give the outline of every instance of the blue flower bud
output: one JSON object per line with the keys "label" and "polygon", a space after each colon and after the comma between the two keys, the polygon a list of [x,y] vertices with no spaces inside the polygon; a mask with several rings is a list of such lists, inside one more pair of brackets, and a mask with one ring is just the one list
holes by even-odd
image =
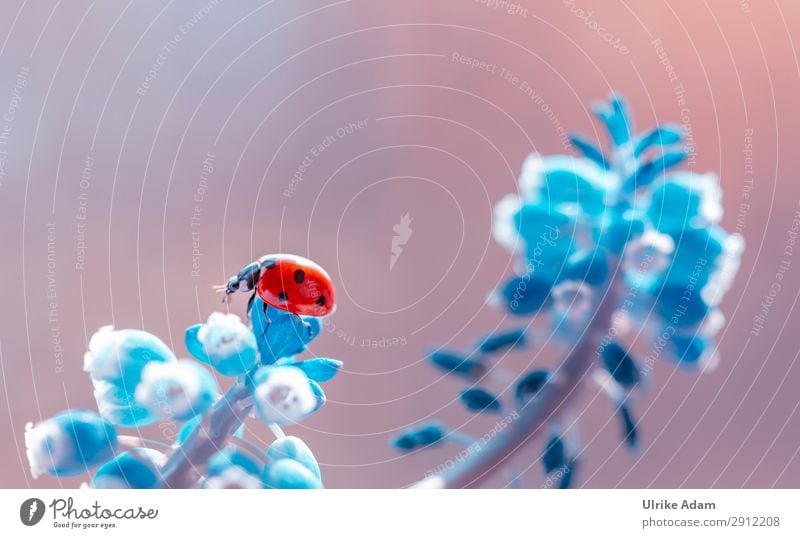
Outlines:
{"label": "blue flower bud", "polygon": [[576,252],[569,257],[565,268],[561,276],[562,280],[581,280],[592,286],[598,286],[604,283],[608,275],[609,269],[607,256],[602,250],[596,249],[589,249]]}
{"label": "blue flower bud", "polygon": [[235,315],[216,312],[211,314],[206,324],[198,324],[188,328],[185,334],[185,344],[190,353],[198,359],[212,366],[221,374],[227,376],[238,376],[252,369],[257,364],[257,343],[252,331]]}
{"label": "blue flower bud", "polygon": [[644,221],[640,218],[627,213],[619,214],[615,212],[604,226],[595,229],[598,234],[595,239],[600,246],[615,254],[620,254],[623,250],[628,242],[634,240],[643,234],[646,226]]}
{"label": "blue flower bud", "polygon": [[545,473],[548,474],[565,466],[566,462],[566,451],[564,443],[560,437],[553,435],[548,441],[545,447],[542,457],[542,461]]}
{"label": "blue flower bud", "polygon": [[218,476],[223,474],[229,468],[233,466],[239,467],[252,476],[260,476],[263,469],[263,464],[255,458],[243,450],[237,447],[227,447],[212,456],[209,460],[206,469],[207,476]]}
{"label": "blue flower bud", "polygon": [[574,474],[575,464],[575,460],[568,462],[564,465],[558,487],[560,489],[569,489],[571,486]]}
{"label": "blue flower bud", "polygon": [[[534,153],[525,158],[519,180],[519,190],[525,202],[536,205],[540,209],[545,209],[549,213],[553,207],[560,211],[563,206],[578,207],[583,212],[590,215],[599,215],[604,211],[608,201],[607,197],[612,189],[617,187],[618,180],[616,175],[611,173],[605,168],[589,160],[567,155],[542,156]],[[529,240],[533,235],[522,233],[523,237]]]}
{"label": "blue flower bud", "polygon": [[402,432],[391,441],[392,446],[397,449],[403,451],[411,451],[417,449],[436,445],[443,439],[447,432],[441,425],[435,422],[431,422],[418,426],[409,428]]}
{"label": "blue flower bud", "polygon": [[156,417],[184,421],[204,412],[211,406],[219,392],[219,388],[215,379],[207,370],[192,360],[181,360],[174,363],[151,363],[142,371],[142,379],[135,392],[136,402],[146,408]]}
{"label": "blue flower bud", "polygon": [[341,361],[333,359],[320,357],[291,363],[291,365],[301,369],[311,379],[318,382],[326,382],[332,379],[339,371],[343,365]]}
{"label": "blue flower bud", "polygon": [[649,185],[663,172],[678,165],[688,157],[688,153],[684,150],[679,150],[675,151],[666,151],[660,155],[647,160],[638,166],[635,172],[624,181],[624,188],[626,192],[633,192]]}
{"label": "blue flower bud", "polygon": [[529,316],[537,313],[547,302],[551,292],[553,285],[552,281],[542,279],[535,276],[524,275],[520,277],[512,277],[504,284],[500,291],[500,297],[502,297],[504,307],[510,314],[518,316]]}
{"label": "blue flower bud", "polygon": [[681,126],[669,124],[659,124],[638,137],[633,156],[638,157],[650,148],[668,146],[680,143],[683,137]]}
{"label": "blue flower bud", "polygon": [[647,215],[658,231],[674,235],[679,234],[684,228],[691,227],[701,228],[719,222],[722,216],[721,193],[718,177],[714,173],[700,174],[684,171],[667,175],[664,179],[652,189]]}
{"label": "blue flower bud", "polygon": [[524,252],[524,258],[527,262],[526,274],[535,276],[539,279],[552,282],[556,280],[567,257],[575,247],[574,237],[586,224],[578,219],[579,211],[575,204],[566,203],[557,205],[545,198],[540,202],[529,202],[516,195],[509,195],[500,201],[495,208],[493,227],[493,234],[497,242],[515,254]]}
{"label": "blue flower bud", "polygon": [[593,107],[594,112],[606,127],[614,145],[621,146],[627,143],[630,139],[632,128],[632,123],[626,101],[619,94],[612,94],[607,102],[596,103]]}
{"label": "blue flower bud", "polygon": [[313,339],[315,330],[309,322],[305,321],[299,316],[292,314],[278,316],[268,323],[263,333],[255,332],[262,363],[269,365],[280,359],[294,356],[306,350],[309,342]]}
{"label": "blue flower bud", "polygon": [[120,454],[100,467],[92,478],[91,487],[98,489],[150,489],[158,487],[161,481],[160,466],[165,460],[164,456],[158,451],[146,448],[135,448]]}
{"label": "blue flower bud", "polygon": [[514,216],[513,221],[520,236],[524,240],[528,259],[541,274],[546,273],[554,279],[574,245],[573,239],[576,228],[576,220],[574,216],[552,209],[549,205],[529,204],[524,204]]}
{"label": "blue flower bud", "polygon": [[[298,316],[288,310],[279,309],[265,303],[258,295],[254,295],[248,305],[248,313],[250,317],[254,333],[263,333],[271,322],[282,316]],[[322,326],[322,318],[315,316],[299,316],[305,322],[309,324],[312,335],[312,340],[320,334]]]}
{"label": "blue flower bud", "polygon": [[94,394],[101,417],[115,425],[126,427],[140,427],[148,425],[155,421],[154,415],[146,408],[136,403],[133,393],[107,381],[93,379]]}
{"label": "blue flower bud", "polygon": [[258,369],[253,378],[253,398],[255,408],[259,416],[265,423],[286,424],[295,423],[313,412],[318,404],[318,398],[313,389],[312,382],[301,369],[293,366],[265,366]]}
{"label": "blue flower bud", "polygon": [[527,339],[526,331],[524,327],[520,327],[508,330],[495,332],[484,336],[478,341],[476,346],[479,352],[485,354],[496,353],[505,349],[516,347],[524,347],[528,344]]}
{"label": "blue flower bud", "polygon": [[391,440],[391,445],[396,449],[402,451],[411,451],[419,447],[413,434],[404,433]]}
{"label": "blue flower bud", "polygon": [[658,299],[655,306],[657,313],[672,326],[679,327],[688,327],[693,326],[702,321],[710,311],[710,306],[703,299],[699,289],[690,292],[684,286],[670,285],[665,284],[656,293]]}
{"label": "blue flower bud", "polygon": [[499,412],[502,407],[501,402],[496,395],[484,389],[478,387],[463,390],[460,395],[461,400],[468,410],[476,412],[486,411],[489,412]]}
{"label": "blue flower bud", "polygon": [[303,321],[308,325],[308,333],[309,331],[308,342],[307,340],[306,345],[317,338],[321,332],[323,323],[320,317],[312,316],[300,316]]}
{"label": "blue flower bud", "polygon": [[537,393],[546,383],[549,377],[549,373],[544,370],[536,370],[526,373],[516,385],[515,393],[517,398],[523,401]]}
{"label": "blue flower bud", "polygon": [[318,489],[322,488],[322,482],[308,468],[296,460],[287,458],[276,460],[265,468],[264,477],[264,485],[269,488],[286,489]]}
{"label": "blue flower bud", "polygon": [[205,470],[206,478],[203,483],[203,488],[208,489],[261,489],[263,485],[261,477],[264,465],[258,459],[238,447],[227,447],[212,456],[209,460]]}
{"label": "blue flower bud", "polygon": [[634,420],[629,406],[623,403],[619,408],[620,415],[623,427],[623,440],[625,441],[629,448],[635,448],[638,444],[638,426]]}
{"label": "blue flower bud", "polygon": [[430,353],[429,358],[433,365],[445,372],[457,374],[467,377],[480,377],[485,373],[486,369],[485,365],[475,360],[466,357],[454,351],[443,349],[439,349]]}
{"label": "blue flower bud", "polygon": [[58,476],[69,476],[83,473],[113,457],[117,444],[117,435],[114,427],[94,412],[78,409],[65,411],[51,418],[34,425],[30,423],[26,426],[25,439],[27,454],[32,474],[34,478],[46,473]]}
{"label": "blue flower bud", "polygon": [[316,402],[312,412],[313,413],[320,409],[327,401],[325,393],[321,386],[314,380],[309,380],[309,385],[314,396],[316,400]]}
{"label": "blue flower bud", "polygon": [[675,248],[669,269],[663,276],[663,285],[683,288],[686,293],[698,294],[707,305],[716,306],[728,291],[738,270],[744,246],[743,238],[738,234],[729,234],[715,225],[701,228],[687,228],[673,236]]}
{"label": "blue flower bud", "polygon": [[139,382],[143,368],[150,362],[174,362],[176,358],[172,351],[159,339],[150,333],[132,329],[114,330],[113,326],[106,326],[98,330],[92,337],[89,344],[89,350],[84,357],[84,370],[89,373],[93,380],[107,381],[120,387],[131,393]]}
{"label": "blue flower bud", "polygon": [[719,358],[714,341],[700,336],[676,334],[670,338],[670,343],[674,353],[674,359],[681,366],[696,370],[705,371],[710,371],[717,365]]}
{"label": "blue flower bud", "polygon": [[200,427],[203,419],[203,415],[197,415],[183,424],[180,429],[176,437],[176,442],[179,444],[183,444],[188,438],[196,428]]}
{"label": "blue flower bud", "polygon": [[[312,316],[299,316],[290,312],[272,307],[263,302],[258,296],[254,296],[249,309],[250,317],[263,364],[271,364],[281,358],[289,358],[306,350],[308,344],[318,337],[321,332],[322,326],[321,318]],[[280,319],[278,326],[273,324]],[[289,334],[281,334],[286,330]]]}
{"label": "blue flower bud", "polygon": [[621,345],[616,342],[611,342],[602,349],[601,358],[604,366],[611,374],[614,379],[622,386],[626,388],[631,388],[639,382],[640,378],[639,370],[634,360]]}
{"label": "blue flower bud", "polygon": [[588,139],[578,133],[570,133],[569,138],[572,144],[586,157],[602,168],[607,170],[610,168],[610,164],[600,149]]}
{"label": "blue flower bud", "polygon": [[274,461],[286,458],[297,461],[311,471],[318,480],[321,480],[321,474],[319,465],[312,452],[305,442],[298,438],[293,436],[287,436],[273,442],[267,449],[267,456]]}
{"label": "blue flower bud", "polygon": [[415,432],[415,437],[419,445],[430,445],[439,442],[444,436],[446,432],[445,431],[440,424],[433,422],[429,422],[417,428]]}

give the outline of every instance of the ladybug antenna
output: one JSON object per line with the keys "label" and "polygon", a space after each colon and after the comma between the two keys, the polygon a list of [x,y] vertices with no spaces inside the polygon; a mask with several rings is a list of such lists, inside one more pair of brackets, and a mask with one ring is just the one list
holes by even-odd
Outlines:
{"label": "ladybug antenna", "polygon": [[229,299],[230,293],[227,288],[227,285],[223,284],[221,285],[216,285],[212,286],[212,289],[217,293],[222,293],[226,294],[222,296],[222,303],[228,303]]}

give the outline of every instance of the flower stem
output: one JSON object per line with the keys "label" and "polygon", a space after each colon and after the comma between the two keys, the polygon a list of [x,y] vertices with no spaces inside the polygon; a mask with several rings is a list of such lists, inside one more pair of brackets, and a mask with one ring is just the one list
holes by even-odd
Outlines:
{"label": "flower stem", "polygon": [[120,435],[118,438],[119,445],[121,449],[147,448],[157,450],[166,455],[172,451],[173,447],[165,443],[150,439],[124,435]]}
{"label": "flower stem", "polygon": [[588,377],[603,339],[607,337],[613,313],[617,306],[621,285],[617,283],[618,265],[613,263],[617,270],[612,271],[610,281],[601,289],[600,300],[593,317],[572,349],[551,378],[536,395],[516,409],[519,417],[477,452],[446,470],[417,482],[413,487],[428,488],[462,488],[478,486],[494,472],[510,462],[521,448],[547,430],[547,425],[567,409],[568,405],[579,392],[584,380]]}
{"label": "flower stem", "polygon": [[249,377],[243,375],[211,409],[204,417],[202,421],[172,453],[163,467],[162,475],[163,485],[172,488],[185,488],[192,487],[199,477],[198,467],[206,464],[209,458],[225,446],[229,437],[243,424],[251,409]]}

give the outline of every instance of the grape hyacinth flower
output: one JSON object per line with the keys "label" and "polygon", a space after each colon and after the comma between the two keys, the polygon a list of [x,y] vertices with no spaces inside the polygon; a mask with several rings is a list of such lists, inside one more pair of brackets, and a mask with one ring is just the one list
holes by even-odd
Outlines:
{"label": "grape hyacinth flower", "polygon": [[305,468],[321,482],[321,473],[319,465],[316,459],[308,446],[299,438],[292,436],[288,436],[276,440],[271,444],[267,450],[267,456],[272,461],[278,461],[286,459],[294,460]]}
{"label": "grape hyacinth flower", "polygon": [[[320,266],[297,256],[279,255],[262,258],[267,277],[265,299],[254,293],[248,305],[249,327],[235,314],[214,312],[206,322],[189,327],[185,335],[186,348],[198,361],[180,359],[156,336],[141,330],[103,327],[92,336],[84,360],[84,369],[92,380],[98,412],[71,409],[27,428],[25,436],[31,475],[69,476],[85,473],[98,466],[88,486],[96,488],[322,488],[322,478],[318,462],[307,445],[297,437],[285,435],[281,426],[296,424],[321,408],[327,399],[320,383],[331,381],[342,368],[342,362],[325,357],[297,358],[319,334],[322,324],[319,317],[334,312],[334,287]],[[156,420],[169,420],[184,424],[173,444],[118,433],[118,429],[144,427]],[[291,296],[284,291],[273,294],[271,288],[282,283],[267,273],[278,258],[286,271],[294,264],[308,271],[306,279],[296,272]],[[266,450],[244,438],[246,420],[256,414],[277,438]],[[227,281],[237,287],[221,291],[253,291],[261,266],[254,262]],[[232,386],[222,395],[214,375],[203,364],[209,365],[221,376],[233,378]],[[325,290],[322,296],[302,286]]]}
{"label": "grape hyacinth flower", "polygon": [[84,356],[84,370],[90,375],[94,388],[94,394],[101,416],[114,424],[128,427],[148,425],[156,419],[145,406],[138,405],[133,395],[141,379],[143,369],[150,363],[172,363],[176,361],[174,353],[157,337],[144,331],[131,329],[115,330],[113,326],[106,326],[101,328],[91,337],[88,350]]}
{"label": "grape hyacinth flower", "polygon": [[401,451],[411,451],[435,445],[444,439],[447,433],[439,423],[431,422],[413,428],[409,428],[392,440],[392,445],[397,449]]}
{"label": "grape hyacinth flower", "polygon": [[263,463],[243,450],[236,448],[228,448],[219,452],[210,458],[207,468],[207,478],[202,487],[208,489],[259,489],[263,487],[260,475],[262,471]]}
{"label": "grape hyacinth flower", "polygon": [[259,415],[265,422],[283,425],[299,421],[317,408],[317,399],[311,385],[311,381],[302,369],[292,366],[263,366],[253,375],[253,397],[255,408]]}
{"label": "grape hyacinth flower", "polygon": [[93,412],[86,410],[75,409],[65,411],[51,418],[34,425],[30,423],[26,426],[25,439],[27,455],[34,479],[43,474],[59,476],[69,476],[83,473],[114,456],[118,440],[116,431],[112,425]]}
{"label": "grape hyacinth flower", "polygon": [[283,310],[270,306],[259,297],[255,296],[249,308],[254,333],[258,342],[258,350],[263,364],[271,364],[281,359],[292,357],[303,352],[307,349],[307,344],[314,340],[320,333],[322,325],[318,317],[292,315]]}
{"label": "grape hyacinth flower", "polygon": [[256,340],[252,331],[235,314],[215,312],[209,316],[207,323],[195,325],[187,329],[185,335],[186,347],[195,358],[213,366],[221,374],[227,376],[234,376],[242,374],[251,369],[257,363],[257,353]]}
{"label": "grape hyacinth flower", "polygon": [[[528,325],[484,338],[469,352],[438,348],[429,355],[436,368],[469,381],[459,398],[468,411],[482,413],[510,409],[517,415],[482,448],[417,484],[421,487],[464,487],[477,485],[524,448],[533,439],[550,432],[538,459],[549,478],[559,473],[559,487],[567,487],[575,480],[574,471],[581,449],[574,419],[576,394],[592,379],[610,399],[621,424],[622,442],[633,449],[642,439],[633,404],[652,376],[652,358],[663,357],[688,371],[701,372],[714,367],[719,360],[715,338],[725,321],[719,306],[737,273],[744,246],[742,237],[720,228],[722,194],[716,175],[674,170],[686,159],[681,127],[662,123],[644,132],[636,134],[625,100],[615,94],[595,107],[595,113],[608,131],[611,147],[608,152],[578,134],[570,137],[580,156],[530,154],[523,162],[516,193],[503,197],[494,209],[493,237],[516,258],[516,271],[490,295],[489,302],[513,318],[528,320]],[[540,368],[520,373],[504,371],[495,360],[514,347],[533,347],[538,341],[555,343],[559,350],[567,349],[559,365],[551,371]],[[412,450],[420,445],[408,431],[393,441],[398,450]],[[503,380],[507,389],[497,395],[482,385]],[[534,331],[549,332],[548,338],[533,338]],[[512,401],[504,401],[507,392],[513,393]]]}
{"label": "grape hyacinth flower", "polygon": [[147,448],[137,448],[121,453],[98,469],[92,478],[91,487],[97,489],[150,489],[158,487],[161,478],[159,468],[164,462],[164,455],[159,451]]}
{"label": "grape hyacinth flower", "polygon": [[296,460],[285,458],[276,461],[264,468],[264,480],[265,487],[279,489],[320,489],[322,485],[318,478],[305,466]]}
{"label": "grape hyacinth flower", "polygon": [[181,360],[174,363],[151,363],[143,369],[142,378],[135,392],[135,400],[139,402],[158,418],[172,418],[179,421],[184,421],[204,412],[211,406],[219,391],[216,380],[207,370],[195,362],[187,360]]}

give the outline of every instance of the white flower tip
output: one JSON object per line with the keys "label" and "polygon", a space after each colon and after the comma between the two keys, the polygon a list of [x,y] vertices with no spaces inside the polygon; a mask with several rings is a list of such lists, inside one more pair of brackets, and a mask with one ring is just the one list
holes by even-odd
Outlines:
{"label": "white flower tip", "polygon": [[713,350],[709,351],[702,354],[698,361],[698,368],[701,373],[709,373],[715,370],[718,365],[720,361],[720,355],[716,348]]}
{"label": "white flower tip", "polygon": [[56,427],[53,423],[45,422],[35,425],[29,421],[25,427],[24,437],[26,448],[26,453],[28,460],[32,477],[35,479],[46,473],[51,466],[53,455],[48,451],[48,435],[53,432]]}
{"label": "white flower tip", "polygon": [[722,193],[719,183],[719,178],[715,172],[707,172],[701,176],[701,182],[698,183],[701,190],[701,197],[702,201],[700,210],[703,217],[707,222],[714,224],[718,223],[722,218],[723,214],[722,199]]}
{"label": "white flower tip", "polygon": [[206,344],[205,343],[207,339],[209,329],[207,324],[202,324],[197,333],[197,337],[198,341],[202,344]]}
{"label": "white flower tip", "polygon": [[495,308],[502,308],[503,304],[502,297],[498,291],[493,291],[488,293],[485,299],[485,304],[490,307]]}
{"label": "white flower tip", "polygon": [[93,364],[96,356],[89,351],[87,351],[84,355],[83,372],[91,372]]}
{"label": "white flower tip", "polygon": [[504,197],[495,205],[492,232],[495,240],[512,253],[514,253],[522,249],[522,241],[514,222],[515,215],[519,212],[521,205],[521,200],[519,196],[514,194],[509,194]]}
{"label": "white flower tip", "polygon": [[437,475],[433,475],[423,479],[416,483],[411,486],[412,489],[445,489],[445,481],[441,476]]}
{"label": "white flower tip", "polygon": [[150,362],[142,371],[142,378],[135,391],[135,399],[137,403],[145,407],[155,415],[164,418],[171,415],[181,417],[193,414],[194,406],[198,404],[204,389],[204,384],[200,367],[191,361],[183,360],[174,363]]}
{"label": "white flower tip", "polygon": [[592,374],[592,378],[599,388],[600,387],[613,402],[618,404],[624,402],[626,395],[626,393],[621,385],[603,368],[594,368]]}
{"label": "white flower tip", "polygon": [[539,189],[543,183],[544,161],[543,157],[538,152],[532,152],[527,156],[523,162],[518,182],[520,192],[524,194],[530,194]]}
{"label": "white flower tip", "polygon": [[743,253],[745,246],[745,241],[744,237],[739,233],[733,233],[726,238],[725,246],[725,250],[732,255],[739,256]]}
{"label": "white flower tip", "polygon": [[701,335],[707,338],[714,338],[724,326],[726,322],[726,318],[719,309],[712,309],[706,316],[702,322],[699,331]]}
{"label": "white flower tip", "polygon": [[627,335],[632,329],[634,324],[631,315],[627,310],[621,309],[617,309],[612,316],[612,326],[618,335]]}
{"label": "white flower tip", "polygon": [[207,323],[201,326],[197,335],[198,340],[203,346],[205,353],[210,357],[226,357],[240,352],[249,345],[255,346],[255,341],[251,331],[241,320],[238,315],[216,312],[210,315]]}
{"label": "white flower tip", "polygon": [[241,319],[238,315],[231,313],[217,312],[213,312],[209,317],[207,321],[207,325],[228,325],[237,323],[241,323]]}
{"label": "white flower tip", "polygon": [[256,386],[254,394],[258,409],[264,421],[279,424],[287,424],[297,422],[312,412],[316,406],[316,398],[309,384],[308,378],[304,372],[298,368],[290,366],[276,368],[260,383]]}
{"label": "white flower tip", "polygon": [[89,350],[93,351],[97,351],[107,343],[108,343],[114,331],[114,325],[107,325],[99,328],[92,336],[89,343]]}
{"label": "white flower tip", "polygon": [[723,245],[723,252],[718,261],[715,269],[706,285],[701,291],[701,296],[706,303],[712,306],[718,305],[732,285],[741,263],[741,258],[745,245],[743,235],[735,233],[726,238]]}
{"label": "white flower tip", "polygon": [[674,239],[670,236],[651,229],[644,232],[641,237],[640,240],[644,245],[649,246],[664,254],[673,254],[675,247]]}
{"label": "white flower tip", "polygon": [[262,485],[261,481],[256,477],[248,473],[240,466],[233,465],[223,470],[221,473],[208,479],[204,486],[209,489],[261,489]]}
{"label": "white flower tip", "polygon": [[106,348],[112,344],[115,338],[114,325],[107,325],[99,328],[92,336],[89,342],[89,348],[84,357],[84,363],[83,370],[90,373],[94,367],[94,363],[98,355]]}

